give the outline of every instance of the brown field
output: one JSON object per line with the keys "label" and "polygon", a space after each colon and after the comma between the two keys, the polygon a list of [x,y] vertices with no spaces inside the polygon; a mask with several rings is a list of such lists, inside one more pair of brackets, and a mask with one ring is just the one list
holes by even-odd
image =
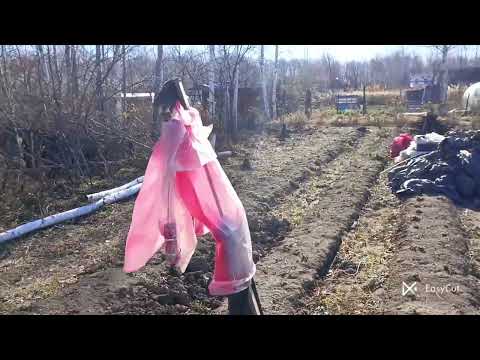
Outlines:
{"label": "brown field", "polygon": [[[480,213],[457,208],[447,198],[423,196],[401,202],[391,192],[381,171],[391,164],[387,148],[396,134],[416,129],[421,118],[400,116],[398,106],[371,107],[367,114],[336,114],[334,110],[315,111],[309,121],[301,112],[285,117],[290,133],[284,141],[279,139],[280,121],[267,126],[262,134],[245,133],[233,150],[234,156],[221,161],[247,211],[258,270],[257,286],[264,311],[270,314],[478,314],[480,307]],[[202,238],[186,274],[177,274],[167,269],[161,257],[154,258],[142,271],[132,274],[122,273],[123,252],[133,206],[132,200],[110,206],[91,216],[38,232],[0,247],[0,314],[213,314],[226,313],[225,299],[208,296],[207,288],[213,269],[214,241],[208,236]],[[42,209],[47,215],[81,204],[83,194],[118,185],[142,174],[142,164],[120,169],[115,182],[104,180],[84,185],[73,200],[51,198],[51,207]],[[34,205],[25,217],[8,216],[19,203],[2,204],[2,227],[6,229],[42,214]],[[476,117],[453,118],[440,119],[452,126],[478,129],[480,122]],[[402,282],[417,282],[418,291],[415,296],[401,296]],[[459,291],[440,294],[428,291],[428,286],[442,287],[457,286]],[[241,165],[247,156],[254,169],[243,171]]]}

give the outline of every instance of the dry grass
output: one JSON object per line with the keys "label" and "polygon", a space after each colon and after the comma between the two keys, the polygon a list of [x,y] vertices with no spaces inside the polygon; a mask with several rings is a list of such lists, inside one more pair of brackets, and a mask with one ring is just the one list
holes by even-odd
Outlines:
{"label": "dry grass", "polygon": [[372,314],[381,313],[381,300],[375,293],[376,289],[380,289],[388,276],[388,265],[393,254],[392,240],[396,233],[399,214],[398,201],[390,192],[383,179],[373,190],[372,197],[366,207],[372,210],[362,215],[355,229],[344,238],[339,252],[326,279],[319,283],[308,302],[308,306],[313,313],[342,314]]}
{"label": "dry grass", "polygon": [[69,224],[64,224],[54,228],[46,229],[27,238],[3,245],[2,249],[9,255],[0,260],[0,277],[3,281],[0,285],[0,313],[4,312],[8,313],[14,310],[27,306],[30,302],[53,297],[64,287],[68,284],[75,283],[82,274],[94,272],[101,268],[121,261],[124,244],[124,237],[128,230],[128,221],[134,204],[113,204],[107,208],[86,218],[79,220],[80,226]]}
{"label": "dry grass", "polygon": [[471,119],[471,125],[473,130],[479,130],[480,128],[480,117],[475,117]]}
{"label": "dry grass", "polygon": [[301,111],[297,111],[297,112],[285,115],[286,116],[281,117],[278,121],[282,123],[283,122],[288,126],[286,127],[300,129],[305,127],[308,121],[308,119],[306,115],[302,112]]}
{"label": "dry grass", "polygon": [[448,93],[448,99],[447,101],[449,108],[455,108],[460,109],[463,107],[462,102],[462,98],[464,93],[466,89],[465,87],[462,87],[457,89],[453,89],[449,88]]}
{"label": "dry grass", "polygon": [[[392,89],[394,90],[378,91],[366,91],[367,106],[397,106],[402,103],[402,98],[400,94],[400,89]],[[360,91],[356,91],[348,92],[348,94],[355,95],[363,97],[363,91],[359,90]]]}
{"label": "dry grass", "polygon": [[476,130],[480,130],[480,115],[472,114],[470,114],[463,116],[459,114],[449,114],[445,117],[438,118],[443,122],[448,126],[466,130],[470,130],[471,129]]}
{"label": "dry grass", "polygon": [[414,116],[402,116],[397,109],[393,108],[380,109],[378,108],[369,109],[367,114],[363,115],[360,111],[343,113],[337,114],[336,109],[328,109],[320,111],[315,111],[312,116],[312,121],[317,127],[330,126],[364,126],[387,127],[417,126],[422,117]]}

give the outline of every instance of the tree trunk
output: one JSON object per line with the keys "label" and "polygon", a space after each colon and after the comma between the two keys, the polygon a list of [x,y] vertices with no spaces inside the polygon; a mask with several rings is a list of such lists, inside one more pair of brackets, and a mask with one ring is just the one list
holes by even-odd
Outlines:
{"label": "tree trunk", "polygon": [[447,62],[448,50],[449,50],[447,46],[444,46],[442,50],[442,66],[441,64],[442,69],[441,86],[441,103],[444,104],[447,102],[448,94],[448,71]]}
{"label": "tree trunk", "polygon": [[[234,137],[237,135],[238,127],[238,93],[239,71],[239,64],[237,63],[234,70],[234,82],[233,86],[234,86],[232,111],[233,115],[233,124],[232,134]],[[237,47],[237,57],[238,55],[238,45]]]}
{"label": "tree trunk", "polygon": [[43,47],[42,45],[38,45],[37,47],[37,51],[39,55],[40,60],[40,64],[42,71],[42,77],[47,83],[49,80],[49,74],[47,61],[45,57],[45,55],[43,51]]}
{"label": "tree trunk", "polygon": [[50,50],[50,48],[47,44],[47,57],[48,71],[46,72],[51,83],[52,89],[52,93],[54,101],[56,102],[57,98],[56,93],[55,78],[52,63],[51,55]]}
{"label": "tree trunk", "polygon": [[44,91],[43,84],[45,80],[45,74],[44,70],[45,70],[43,63],[44,65],[42,45],[38,45],[36,46],[37,56],[37,65],[39,92],[41,98],[44,98]]}
{"label": "tree trunk", "polygon": [[52,46],[53,58],[54,70],[56,78],[57,86],[57,96],[59,100],[59,102],[61,102],[62,94],[62,75],[60,69],[59,71],[57,53],[56,49],[56,45]]}
{"label": "tree trunk", "polygon": [[238,91],[239,73],[238,66],[235,70],[234,75],[234,82],[233,103],[232,110],[233,116],[233,135],[235,136],[238,130]]}
{"label": "tree trunk", "polygon": [[63,129],[64,122],[60,119],[61,113],[61,107],[60,96],[57,90],[56,78],[59,79],[55,74],[56,70],[54,69],[56,65],[52,64],[56,61],[55,51],[54,53],[53,60],[50,50],[50,48],[47,44],[47,49],[48,67],[50,75],[53,99],[56,107],[56,112],[54,120],[55,124],[57,130]]}
{"label": "tree trunk", "polygon": [[363,112],[362,110],[363,115],[366,115],[367,111],[367,107],[366,94],[366,87],[364,83],[363,88]]}
{"label": "tree trunk", "polygon": [[23,139],[20,135],[18,131],[17,127],[14,127],[15,134],[17,147],[18,151],[18,164],[20,168],[25,168],[26,166],[24,151]]}
{"label": "tree trunk", "polygon": [[96,63],[95,61],[96,69],[96,110],[100,112],[103,111],[103,99],[102,82],[101,49],[101,45],[96,45]]}
{"label": "tree trunk", "polygon": [[[157,57],[155,67],[154,93],[156,94],[160,91],[163,81],[163,45],[157,45]],[[161,127],[159,123],[159,112],[160,108],[159,105],[154,102],[153,111],[152,135],[152,139],[155,143],[161,134]]]}
{"label": "tree trunk", "polygon": [[209,91],[210,113],[210,118],[212,123],[213,123],[215,115],[215,45],[209,45]]}
{"label": "tree trunk", "polygon": [[101,70],[102,78],[106,72],[106,60],[105,51],[105,47],[104,45],[100,45],[101,51],[101,63],[100,61],[101,66]]}
{"label": "tree trunk", "polygon": [[229,119],[230,121],[230,107],[229,84],[227,80],[225,80],[224,93],[224,126],[225,134],[228,136],[230,132]]}
{"label": "tree trunk", "polygon": [[67,100],[71,98],[72,81],[71,64],[71,46],[69,45],[65,45],[65,56],[64,54],[65,61],[66,87],[66,94]]}
{"label": "tree trunk", "polygon": [[122,107],[122,113],[125,113],[126,109],[126,60],[126,49],[125,45],[122,45],[122,94],[122,103],[121,101]]}
{"label": "tree trunk", "polygon": [[276,92],[278,73],[278,45],[275,45],[275,56],[274,75],[272,89],[272,118],[275,119],[277,118],[277,109]]}
{"label": "tree trunk", "polygon": [[270,114],[268,100],[267,96],[266,81],[265,75],[264,56],[264,45],[261,45],[260,64],[261,78],[264,107],[264,112],[267,119],[270,119]]}
{"label": "tree trunk", "polygon": [[75,100],[78,95],[78,89],[79,91],[78,84],[78,71],[77,64],[77,46],[73,45],[71,49],[71,70],[72,90],[72,95]]}

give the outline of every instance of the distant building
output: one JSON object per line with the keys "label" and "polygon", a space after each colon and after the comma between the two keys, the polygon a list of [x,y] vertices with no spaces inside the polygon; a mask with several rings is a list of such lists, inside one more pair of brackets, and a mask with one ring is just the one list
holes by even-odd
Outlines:
{"label": "distant building", "polygon": [[431,86],[434,84],[433,79],[433,75],[427,74],[415,74],[410,76],[410,78],[409,87],[413,89],[414,88],[421,88],[429,86]]}
{"label": "distant building", "polygon": [[435,83],[433,75],[427,74],[415,74],[410,76],[410,89],[405,90],[405,98],[408,110],[415,110],[419,109],[426,103],[430,102],[436,104],[440,102],[440,89],[439,85]]}

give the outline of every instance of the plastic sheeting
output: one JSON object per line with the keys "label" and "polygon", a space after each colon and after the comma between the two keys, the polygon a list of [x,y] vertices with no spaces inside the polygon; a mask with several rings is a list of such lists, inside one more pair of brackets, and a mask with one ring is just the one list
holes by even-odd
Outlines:
{"label": "plastic sheeting", "polygon": [[415,156],[422,155],[437,149],[439,145],[445,138],[444,136],[436,133],[429,133],[425,135],[414,135],[413,139],[405,150],[400,151],[399,155],[395,158],[395,162],[399,162]]}
{"label": "plastic sheeting", "polygon": [[467,88],[462,98],[463,108],[468,111],[480,112],[480,83],[476,83]]}
{"label": "plastic sheeting", "polygon": [[437,149],[423,156],[412,159],[402,166],[395,168],[388,173],[390,186],[395,193],[400,196],[406,196],[424,194],[443,194],[461,205],[476,207],[480,206],[480,131],[473,131],[461,132],[449,132],[444,140],[440,142]]}
{"label": "plastic sheeting", "polygon": [[[214,150],[208,140],[212,127],[203,127],[198,110],[192,109],[187,111],[178,103],[172,120],[164,123],[161,137],[155,146],[146,170],[143,185],[136,201],[126,245],[124,271],[131,272],[141,269],[157,251],[162,251],[176,268],[184,272],[195,250],[197,243],[197,237],[210,231],[216,242],[215,269],[209,288],[211,295],[229,295],[246,289],[256,270],[253,260],[250,234],[245,211],[241,202],[216,157]],[[169,246],[165,247],[167,237]]]}
{"label": "plastic sheeting", "polygon": [[400,152],[406,149],[410,144],[413,139],[413,137],[409,134],[406,133],[402,134],[398,135],[400,136],[395,137],[390,147],[390,156],[393,158],[399,156]]}

